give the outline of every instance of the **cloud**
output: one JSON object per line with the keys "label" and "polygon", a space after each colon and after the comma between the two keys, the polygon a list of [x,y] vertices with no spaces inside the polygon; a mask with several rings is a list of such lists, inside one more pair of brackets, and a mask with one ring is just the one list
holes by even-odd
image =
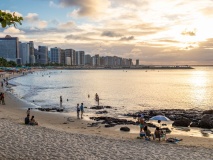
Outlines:
{"label": "cloud", "polygon": [[134,36],[130,36],[128,37],[124,37],[120,38],[120,41],[129,41],[134,39]]}
{"label": "cloud", "polygon": [[73,39],[71,40],[91,40],[91,39],[84,36],[79,35],[81,36],[77,35],[69,34],[71,35],[67,35],[65,38],[65,39],[69,40]]}
{"label": "cloud", "polygon": [[55,1],[50,1],[49,4],[50,7],[56,8],[60,8],[60,5],[58,5],[55,3],[53,2]]}
{"label": "cloud", "polygon": [[121,37],[122,35],[114,32],[112,31],[104,31],[101,35],[101,36],[112,37]]}
{"label": "cloud", "polygon": [[63,23],[59,25],[59,28],[64,29],[69,29],[75,26],[75,23],[71,21],[68,21],[70,22]]}
{"label": "cloud", "polygon": [[24,20],[30,22],[34,22],[39,21],[39,17],[37,13],[28,13],[28,15],[24,17]]}
{"label": "cloud", "polygon": [[28,13],[27,16],[24,17],[24,20],[30,24],[30,25],[34,27],[35,25],[37,29],[38,28],[42,29],[47,27],[48,26],[48,22],[43,20],[41,20],[39,19],[39,15],[36,13]]}
{"label": "cloud", "polygon": [[196,36],[196,32],[194,31],[184,31],[180,34],[187,36]]}
{"label": "cloud", "polygon": [[10,27],[6,29],[5,28],[4,33],[9,34],[20,34],[25,33],[25,32],[18,29],[14,27]]}
{"label": "cloud", "polygon": [[40,29],[47,27],[48,24],[47,21],[39,21],[38,24],[38,28],[42,28]]}
{"label": "cloud", "polygon": [[78,9],[76,10],[79,16],[87,16],[91,17],[92,16],[96,16],[101,13],[107,8],[110,6],[110,1],[108,0],[59,0],[59,4],[64,7],[77,7]]}

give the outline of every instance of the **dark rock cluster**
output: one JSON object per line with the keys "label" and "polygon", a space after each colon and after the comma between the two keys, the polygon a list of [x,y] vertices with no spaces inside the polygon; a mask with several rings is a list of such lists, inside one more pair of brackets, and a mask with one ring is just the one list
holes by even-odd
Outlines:
{"label": "dark rock cluster", "polygon": [[65,110],[62,108],[52,107],[54,108],[30,108],[32,109],[36,109],[41,111],[54,112],[62,112]]}
{"label": "dark rock cluster", "polygon": [[102,121],[102,123],[103,125],[104,123],[106,128],[110,127],[114,127],[116,125],[128,125],[126,124],[138,125],[138,122],[130,121],[132,120],[121,119],[110,117],[90,117],[90,119],[97,121]]}
{"label": "dark rock cluster", "polygon": [[94,107],[90,107],[90,109],[94,109],[98,110],[108,108],[106,109],[111,109],[113,107],[109,106],[92,106]]}
{"label": "dark rock cluster", "polygon": [[[193,109],[186,110],[182,109],[163,109],[161,110],[146,110],[142,111],[142,113],[144,116],[145,120],[149,120],[152,117],[158,115],[163,115],[167,117],[171,120],[174,121],[173,126],[177,126],[188,127],[188,126],[193,127],[207,128],[209,129],[213,128],[213,110],[206,110],[204,111]],[[135,113],[129,113],[124,115],[124,116],[137,117],[141,114],[141,112],[137,112]]]}

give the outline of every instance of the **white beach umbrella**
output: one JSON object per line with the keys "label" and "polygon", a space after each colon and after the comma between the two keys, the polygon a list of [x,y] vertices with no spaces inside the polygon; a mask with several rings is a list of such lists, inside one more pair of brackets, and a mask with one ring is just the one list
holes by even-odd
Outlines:
{"label": "white beach umbrella", "polygon": [[159,115],[155,116],[151,118],[150,119],[150,120],[154,120],[167,121],[172,121],[170,119],[162,115]]}

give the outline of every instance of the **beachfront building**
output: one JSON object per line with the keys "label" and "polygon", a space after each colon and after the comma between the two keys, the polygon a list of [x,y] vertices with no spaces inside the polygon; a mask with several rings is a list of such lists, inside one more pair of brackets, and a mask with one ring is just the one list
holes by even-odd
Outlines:
{"label": "beachfront building", "polygon": [[96,55],[92,57],[92,65],[95,66],[100,66],[100,59],[99,54],[96,54]]}
{"label": "beachfront building", "polygon": [[19,52],[20,54],[21,64],[23,64],[24,65],[29,63],[30,62],[30,58],[28,57],[30,57],[29,44],[30,43],[23,43],[19,42],[19,50],[20,48]]}
{"label": "beachfront building", "polygon": [[122,64],[122,58],[120,57],[115,56],[114,59],[115,57],[115,65],[117,66],[121,66]]}
{"label": "beachfront building", "polygon": [[[75,54],[75,50],[71,49],[65,49],[65,60],[66,62],[66,60],[67,56],[69,60],[70,57],[71,61],[71,64],[70,65],[73,65],[72,61],[73,63],[73,55]],[[65,64],[68,65],[70,64],[68,64],[65,62]]]}
{"label": "beachfront building", "polygon": [[139,66],[139,59],[136,59],[136,66]]}
{"label": "beachfront building", "polygon": [[34,42],[33,41],[29,41],[29,51],[30,57],[29,58],[30,64],[34,64],[35,63],[35,59],[34,48]]}
{"label": "beachfront building", "polygon": [[72,65],[76,66],[77,64],[78,66],[78,55],[76,51],[74,53],[73,51],[72,58]]}
{"label": "beachfront building", "polygon": [[85,54],[85,65],[91,65],[92,64],[92,60],[91,55],[87,54],[86,56]]}
{"label": "beachfront building", "polygon": [[106,56],[105,59],[105,66],[114,66],[114,58],[111,56]]}
{"label": "beachfront building", "polygon": [[35,56],[35,60],[37,64],[44,64],[44,65],[48,63],[48,47],[46,46],[38,46],[38,51],[36,48],[34,51]]}
{"label": "beachfront building", "polygon": [[101,56],[103,57],[100,57],[100,66],[105,66],[105,57]]}
{"label": "beachfront building", "polygon": [[78,51],[76,52],[78,56],[76,57],[78,57],[78,61],[77,65],[82,65],[80,66],[85,65],[85,52],[83,51]]}
{"label": "beachfront building", "polygon": [[63,49],[62,48],[60,52],[60,56],[61,62],[60,63],[64,65],[65,65],[65,50]]}
{"label": "beachfront building", "polygon": [[0,38],[0,57],[2,57],[6,59],[8,61],[12,61],[16,62],[16,59],[19,58],[19,38],[17,37],[12,37],[8,35],[4,38]]}
{"label": "beachfront building", "polygon": [[61,63],[61,59],[59,58],[61,58],[60,53],[61,55],[61,49],[56,47],[54,48],[52,48],[50,49],[51,53],[51,61],[52,63],[56,63],[60,64]]}

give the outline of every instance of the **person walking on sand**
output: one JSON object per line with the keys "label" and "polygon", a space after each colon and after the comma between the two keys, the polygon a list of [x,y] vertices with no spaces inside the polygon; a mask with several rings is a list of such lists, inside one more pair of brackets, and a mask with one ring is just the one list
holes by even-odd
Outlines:
{"label": "person walking on sand", "polygon": [[80,108],[81,114],[81,120],[83,117],[84,107],[82,102]]}
{"label": "person walking on sand", "polygon": [[80,119],[79,115],[80,109],[79,104],[77,104],[77,109],[76,107],[77,111],[77,119]]}

